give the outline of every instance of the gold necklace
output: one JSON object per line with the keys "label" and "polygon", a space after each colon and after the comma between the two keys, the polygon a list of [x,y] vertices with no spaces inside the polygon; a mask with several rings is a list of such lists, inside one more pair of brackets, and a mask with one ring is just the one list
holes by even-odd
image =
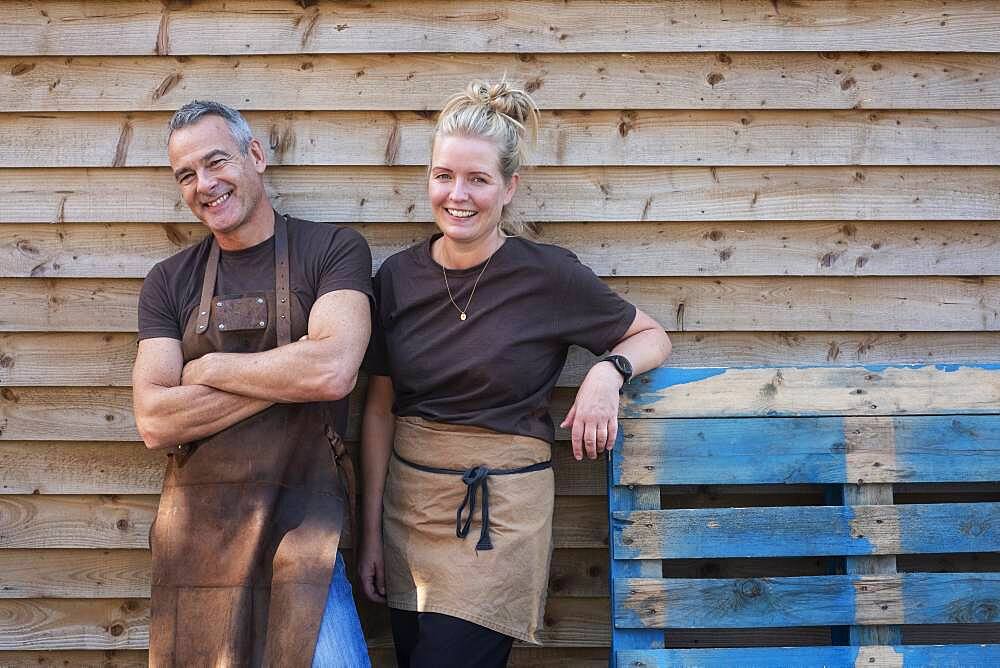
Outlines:
{"label": "gold necklace", "polygon": [[490,255],[487,260],[475,281],[468,300],[464,309],[457,304],[454,299],[448,282],[447,275],[444,265],[440,265],[442,270],[443,277],[449,299],[459,313],[459,319],[464,322],[467,318],[467,312],[475,293],[477,287],[480,280],[484,274],[492,258],[499,249],[499,245]]}

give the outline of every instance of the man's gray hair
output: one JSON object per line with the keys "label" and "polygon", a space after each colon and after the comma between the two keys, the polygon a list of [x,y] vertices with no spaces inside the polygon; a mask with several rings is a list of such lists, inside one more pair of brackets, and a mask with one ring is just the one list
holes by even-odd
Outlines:
{"label": "man's gray hair", "polygon": [[222,103],[205,100],[195,100],[181,107],[173,116],[168,125],[169,130],[167,140],[168,144],[174,131],[193,125],[206,116],[217,116],[222,118],[226,123],[242,155],[247,155],[253,135],[249,125],[246,120],[239,111]]}

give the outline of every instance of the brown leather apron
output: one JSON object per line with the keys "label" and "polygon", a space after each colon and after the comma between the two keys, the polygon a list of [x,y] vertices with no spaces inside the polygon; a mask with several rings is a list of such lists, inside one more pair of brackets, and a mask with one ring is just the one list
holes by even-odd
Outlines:
{"label": "brown leather apron", "polygon": [[[151,666],[311,666],[345,513],[345,493],[334,460],[342,461],[343,445],[331,426],[335,424],[331,403],[277,404],[208,438],[182,446],[169,459],[156,519],[150,537],[152,552],[152,611],[149,658]],[[276,290],[235,296],[214,294],[220,249],[213,239],[198,310],[190,315],[181,341],[185,363],[213,351],[248,353],[267,350],[303,336],[309,315],[290,294],[286,220],[275,215]]]}
{"label": "brown leather apron", "polygon": [[541,439],[498,433],[487,429],[428,421],[417,417],[399,417],[396,421],[394,447],[383,497],[383,534],[388,606],[404,610],[441,613],[457,617],[524,641],[538,643],[536,632],[543,624],[552,542],[552,518],[554,499],[554,476],[550,466],[551,446]]}

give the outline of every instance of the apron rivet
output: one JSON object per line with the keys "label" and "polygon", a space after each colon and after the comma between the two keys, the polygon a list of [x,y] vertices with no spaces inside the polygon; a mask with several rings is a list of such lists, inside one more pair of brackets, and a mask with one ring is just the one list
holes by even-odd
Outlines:
{"label": "apron rivet", "polygon": [[285,315],[281,315],[281,318],[284,319],[285,319],[286,316]]}
{"label": "apron rivet", "polygon": [[216,303],[216,306],[220,308],[224,305],[223,304],[221,301]]}
{"label": "apron rivet", "polygon": [[259,324],[260,327],[265,327],[266,325],[265,321],[260,321]]}
{"label": "apron rivet", "polygon": [[281,298],[281,303],[285,303],[286,301],[286,299],[285,298]]}
{"label": "apron rivet", "polygon": [[202,316],[208,315],[206,311],[201,311],[200,314]]}
{"label": "apron rivet", "polygon": [[218,329],[222,330],[225,329],[225,325],[224,323],[220,323],[218,326]]}
{"label": "apron rivet", "polygon": [[265,300],[259,297],[255,301],[259,304],[263,304]]}

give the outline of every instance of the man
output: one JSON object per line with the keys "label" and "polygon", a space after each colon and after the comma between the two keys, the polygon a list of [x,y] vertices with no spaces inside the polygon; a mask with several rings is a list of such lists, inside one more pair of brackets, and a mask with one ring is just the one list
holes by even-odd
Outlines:
{"label": "man", "polygon": [[337,547],[348,501],[336,469],[349,463],[339,436],[346,424],[346,397],[354,386],[370,332],[371,254],[362,236],[347,228],[308,222],[275,213],[265,193],[263,175],[268,163],[262,147],[239,112],[218,103],[195,101],[181,108],[171,120],[167,146],[170,164],[183,199],[212,234],[155,266],[144,283],[139,302],[139,344],[133,379],[136,422],[147,448],[167,451],[169,459],[157,516],[150,538],[153,556],[150,662],[151,666],[354,666],[368,664],[365,646]]}

